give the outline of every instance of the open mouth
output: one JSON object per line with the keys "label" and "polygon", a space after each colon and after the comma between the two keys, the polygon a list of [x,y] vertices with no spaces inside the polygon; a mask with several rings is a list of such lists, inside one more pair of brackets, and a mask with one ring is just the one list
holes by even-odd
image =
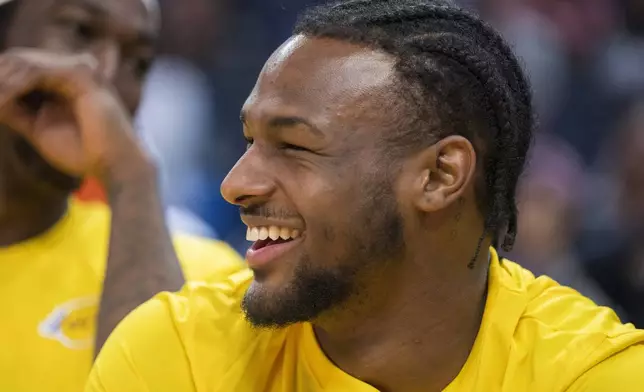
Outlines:
{"label": "open mouth", "polygon": [[[303,240],[303,231],[287,227],[269,226],[248,226],[246,239],[254,243],[246,252],[246,260],[250,268],[255,272],[263,270],[270,270],[270,265],[279,265],[278,261],[284,260],[285,255],[294,249]],[[259,275],[255,275],[256,279]]]}
{"label": "open mouth", "polygon": [[252,250],[257,250],[271,246],[282,244],[293,241],[301,236],[300,230],[283,227],[271,226],[265,227],[248,227],[246,238],[249,241],[253,241],[254,243],[251,247]]}
{"label": "open mouth", "polygon": [[258,250],[266,247],[280,244],[293,241],[293,239],[291,239],[285,240],[280,238],[276,240],[269,239],[256,241],[251,247],[254,250]]}

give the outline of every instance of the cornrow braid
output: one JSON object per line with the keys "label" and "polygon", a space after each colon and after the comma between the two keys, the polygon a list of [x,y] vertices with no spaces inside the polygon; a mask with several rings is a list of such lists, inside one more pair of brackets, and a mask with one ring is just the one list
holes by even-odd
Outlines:
{"label": "cornrow braid", "polygon": [[495,247],[511,250],[517,234],[517,210],[515,196],[518,180],[524,168],[527,154],[533,138],[534,121],[530,86],[517,59],[508,45],[497,32],[475,16],[445,0],[346,0],[310,9],[301,16],[293,33],[316,37],[337,39],[385,51],[396,58],[396,68],[409,95],[416,98],[413,103],[420,117],[427,118],[432,114],[439,119],[439,126],[428,133],[427,121],[419,121],[417,129],[403,130],[393,140],[408,147],[419,148],[419,139],[423,147],[449,135],[458,134],[468,138],[473,143],[484,171],[477,180],[477,194],[479,206],[485,217],[484,232],[479,240],[473,260],[477,258],[483,239],[490,234]]}

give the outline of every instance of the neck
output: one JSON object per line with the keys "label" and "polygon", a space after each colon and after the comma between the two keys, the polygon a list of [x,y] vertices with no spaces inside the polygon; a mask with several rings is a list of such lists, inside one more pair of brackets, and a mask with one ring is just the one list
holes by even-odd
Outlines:
{"label": "neck", "polygon": [[466,252],[439,260],[423,251],[417,257],[390,264],[369,278],[369,287],[361,286],[361,291],[370,294],[352,300],[340,310],[320,319],[315,325],[316,335],[323,350],[334,363],[346,372],[374,386],[383,392],[404,391],[423,391],[442,390],[457,376],[468,357],[480,327],[485,301],[487,285],[488,251],[482,251],[473,270],[466,268],[472,253],[468,258]]}
{"label": "neck", "polygon": [[54,226],[64,215],[67,209],[68,195],[56,195],[56,197],[36,197],[30,198],[7,194],[7,192],[0,192],[0,247],[5,247],[17,244],[38,236],[42,234]]}

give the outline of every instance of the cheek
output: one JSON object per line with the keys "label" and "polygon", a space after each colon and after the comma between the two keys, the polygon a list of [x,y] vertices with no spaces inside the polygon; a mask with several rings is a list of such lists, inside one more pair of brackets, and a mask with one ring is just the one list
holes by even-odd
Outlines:
{"label": "cheek", "polygon": [[289,198],[293,203],[298,213],[304,220],[306,227],[308,245],[316,249],[316,252],[324,252],[337,251],[337,247],[341,247],[348,233],[353,231],[353,225],[358,223],[353,217],[356,211],[360,195],[355,193],[352,187],[345,186],[343,182],[330,181],[324,178],[311,174],[303,176],[293,177],[299,179],[290,184]]}
{"label": "cheek", "polygon": [[320,186],[312,186],[302,190],[296,202],[297,208],[305,221],[307,231],[314,235],[317,241],[322,241],[328,243],[334,242],[337,237],[337,231],[347,226],[351,209],[349,206],[350,197],[340,189],[332,188],[319,184]]}
{"label": "cheek", "polygon": [[304,219],[315,216],[334,216],[338,212],[343,210],[344,206],[352,202],[357,195],[353,194],[360,185],[355,181],[356,176],[348,169],[329,164],[323,164],[287,159],[276,159],[277,165],[263,165],[269,170],[279,174],[275,177],[282,180],[280,184],[284,190],[288,199],[292,202]]}
{"label": "cheek", "polygon": [[141,102],[142,94],[142,88],[141,81],[129,74],[120,75],[115,82],[115,87],[117,92],[131,115],[135,115]]}
{"label": "cheek", "polygon": [[325,266],[332,266],[357,263],[365,256],[372,257],[374,252],[385,255],[389,250],[379,248],[391,246],[391,251],[398,248],[402,238],[402,217],[398,211],[393,192],[382,180],[353,176],[350,171],[345,170],[342,177],[332,176],[333,181],[316,176],[305,182],[293,182],[297,186],[292,197],[300,214],[305,221],[307,234],[307,251],[312,259]]}

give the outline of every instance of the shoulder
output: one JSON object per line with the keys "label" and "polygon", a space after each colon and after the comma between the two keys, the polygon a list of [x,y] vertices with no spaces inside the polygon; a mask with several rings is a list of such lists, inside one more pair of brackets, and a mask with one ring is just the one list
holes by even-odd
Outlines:
{"label": "shoulder", "polygon": [[227,275],[223,275],[216,281],[207,283],[203,282],[189,282],[177,293],[162,292],[138,308],[126,318],[119,328],[123,339],[134,341],[142,333],[147,334],[153,329],[163,331],[165,326],[184,341],[197,337],[202,339],[203,335],[196,336],[203,332],[202,326],[215,330],[219,329],[226,330],[239,321],[245,321],[240,306],[242,298],[248,287],[253,277],[252,272],[248,269],[242,269]]}
{"label": "shoulder", "polygon": [[[111,334],[96,360],[88,380],[87,391],[124,391],[147,390],[179,390],[192,391],[190,370],[180,336],[175,326],[177,313],[186,312],[184,301],[172,295],[163,293],[142,305],[125,318]],[[163,376],[172,374],[168,377],[153,377],[155,366],[162,365],[172,371],[164,372]]]}
{"label": "shoulder", "polygon": [[234,249],[224,242],[182,234],[173,236],[173,242],[183,270],[188,281],[197,281],[212,282],[221,280],[226,278],[232,274],[247,269],[240,255]]}
{"label": "shoulder", "polygon": [[595,365],[578,378],[568,390],[568,392],[595,392],[610,391],[631,392],[642,391],[644,387],[644,343],[630,347],[614,355],[609,357]]}
{"label": "shoulder", "polygon": [[551,375],[542,378],[555,384],[548,388],[555,390],[567,389],[579,376],[596,373],[598,378],[616,368],[611,364],[622,356],[639,357],[639,365],[644,369],[643,359],[644,331],[636,329],[632,324],[623,324],[612,309],[599,306],[573,289],[561,285],[546,276],[535,278],[528,272],[516,264],[508,263],[505,267],[515,278],[509,288],[523,295],[525,305],[513,332],[513,343],[518,347],[524,347],[528,350],[523,359],[537,373]]}
{"label": "shoulder", "polygon": [[[194,390],[195,379],[204,375],[219,376],[229,369],[229,365],[238,359],[261,333],[251,328],[244,319],[240,306],[241,299],[252,278],[250,270],[242,270],[212,284],[188,283],[178,294],[162,293],[138,308],[124,319],[111,335],[96,361],[87,390],[96,391],[146,390]],[[161,367],[168,370],[161,373],[157,370]]]}
{"label": "shoulder", "polygon": [[240,305],[243,297],[253,277],[252,272],[245,268],[226,275],[222,274],[216,281],[208,282],[189,282],[177,293],[161,293],[132,314],[132,319],[129,323],[132,327],[133,332],[140,330],[139,326],[144,327],[155,325],[152,320],[161,322],[161,324],[172,325],[174,330],[180,334],[183,341],[187,341],[195,337],[204,338],[203,334],[209,330],[221,329],[223,331],[242,321],[245,323]]}
{"label": "shoulder", "polygon": [[529,271],[510,261],[504,260],[501,267],[498,279],[505,292],[513,292],[522,298],[522,309],[517,328],[538,323],[540,332],[546,334],[552,331],[568,334],[572,336],[599,336],[608,338],[643,332],[637,330],[630,324],[623,324],[613,310],[607,307],[599,306],[590,299],[571,288],[562,285],[547,276],[536,277]]}

